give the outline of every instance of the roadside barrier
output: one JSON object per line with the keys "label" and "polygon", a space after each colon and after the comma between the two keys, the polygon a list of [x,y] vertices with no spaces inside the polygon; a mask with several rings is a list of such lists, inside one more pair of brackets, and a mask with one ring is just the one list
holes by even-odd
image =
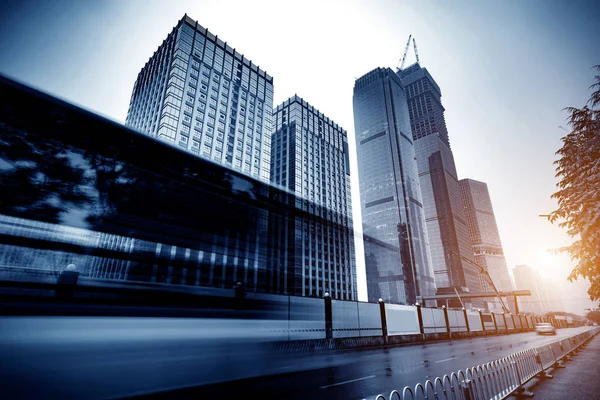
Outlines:
{"label": "roadside barrier", "polygon": [[423,384],[419,383],[413,388],[406,386],[401,391],[393,390],[387,398],[383,394],[377,395],[376,400],[485,400],[503,400],[514,394],[523,397],[533,397],[533,393],[525,389],[525,384],[534,378],[547,379],[553,378],[547,371],[551,368],[564,368],[563,362],[568,361],[571,355],[577,353],[580,348],[599,332],[600,328],[592,328],[587,331],[567,338],[558,340],[547,345],[521,351],[492,362],[456,372],[429,380]]}

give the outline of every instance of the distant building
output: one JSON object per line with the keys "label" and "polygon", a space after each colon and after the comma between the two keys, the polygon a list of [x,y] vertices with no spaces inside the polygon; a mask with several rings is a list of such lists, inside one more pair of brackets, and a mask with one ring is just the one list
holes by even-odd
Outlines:
{"label": "distant building", "polygon": [[542,278],[542,282],[544,290],[543,295],[548,312],[566,312],[565,305],[563,301],[563,291],[560,289],[558,284],[547,278]]}
{"label": "distant building", "polygon": [[270,181],[270,140],[273,100],[273,78],[226,43],[186,15],[178,23],[139,73],[134,86],[126,120],[127,126],[184,149],[198,156],[229,167],[264,181]]}
{"label": "distant building", "polygon": [[328,291],[334,299],[356,300],[356,268],[353,233],[348,144],[346,131],[300,97],[293,96],[274,109],[275,130],[272,136],[271,155],[271,181],[288,189],[302,200],[304,209],[311,203],[311,214],[319,217],[321,221],[300,218],[290,221],[280,221],[271,228],[272,239],[281,243],[275,247],[280,250],[273,254],[273,262],[280,262],[282,270],[296,269],[294,276],[297,282],[288,285],[287,293],[303,296],[322,296]]}
{"label": "distant building", "polygon": [[353,103],[358,164],[368,297],[369,301],[376,301],[380,298],[394,303],[416,303],[423,296],[435,294],[435,283],[424,214],[407,102],[407,95],[399,77],[390,68],[378,68],[355,80]]}
{"label": "distant building", "polygon": [[517,290],[528,290],[531,292],[531,296],[523,296],[518,298],[519,311],[537,314],[543,314],[550,311],[547,306],[541,277],[536,270],[526,265],[517,265],[513,270],[513,274]]}
{"label": "distant building", "polygon": [[[441,89],[427,70],[417,63],[397,72],[402,80],[406,93],[410,123],[414,145],[429,241],[437,289],[439,294],[455,293],[455,291],[466,293],[478,293],[482,291],[479,275],[479,269],[464,259],[473,260],[473,253],[466,221],[454,159],[450,146],[444,115],[445,110],[441,103]],[[480,306],[481,300],[468,300],[464,303]],[[455,301],[452,305],[461,305]]]}
{"label": "distant building", "polygon": [[[463,179],[459,182],[462,195],[466,218],[476,263],[484,268],[490,276],[496,288],[500,291],[512,291],[513,287],[504,256],[499,233],[489,192],[486,183],[470,179]],[[487,279],[482,275],[481,285],[484,291],[488,292],[493,290]],[[495,302],[495,309],[500,305]]]}

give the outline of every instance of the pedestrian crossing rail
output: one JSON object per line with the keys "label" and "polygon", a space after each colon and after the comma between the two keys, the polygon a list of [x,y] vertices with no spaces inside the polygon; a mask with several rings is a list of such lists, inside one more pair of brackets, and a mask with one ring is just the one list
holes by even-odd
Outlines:
{"label": "pedestrian crossing rail", "polygon": [[522,397],[534,397],[532,393],[525,388],[526,384],[534,378],[545,379],[553,378],[549,373],[549,369],[563,368],[566,361],[599,332],[600,328],[592,328],[584,332],[563,339],[557,340],[549,344],[521,351],[492,362],[462,370],[417,384],[413,387],[406,386],[401,390],[392,390],[387,397],[380,393],[375,400],[502,400],[514,395]]}

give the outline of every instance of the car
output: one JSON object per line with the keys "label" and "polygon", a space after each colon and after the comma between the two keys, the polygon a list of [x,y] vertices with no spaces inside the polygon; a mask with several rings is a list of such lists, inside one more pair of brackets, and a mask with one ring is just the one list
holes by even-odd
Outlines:
{"label": "car", "polygon": [[556,329],[549,323],[540,323],[536,325],[535,329],[538,334],[541,335],[545,334],[556,335]]}

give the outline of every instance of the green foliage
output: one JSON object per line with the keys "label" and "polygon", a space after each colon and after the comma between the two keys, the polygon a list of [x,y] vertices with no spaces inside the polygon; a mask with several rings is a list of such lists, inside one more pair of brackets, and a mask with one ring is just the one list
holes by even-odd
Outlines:
{"label": "green foliage", "polygon": [[[560,220],[559,226],[563,227],[574,240],[572,244],[558,250],[567,253],[576,264],[568,279],[572,281],[581,277],[590,281],[591,285],[588,294],[592,300],[600,299],[600,76],[596,75],[594,84],[590,88],[594,90],[587,104],[582,108],[569,107],[565,109],[569,114],[568,121],[571,132],[561,139],[563,143],[562,147],[557,151],[558,159],[555,163],[556,167],[556,176],[559,180],[557,185],[558,191],[551,196],[558,201],[558,209],[552,212],[549,218],[552,223]],[[594,67],[600,71],[600,64]]]}

